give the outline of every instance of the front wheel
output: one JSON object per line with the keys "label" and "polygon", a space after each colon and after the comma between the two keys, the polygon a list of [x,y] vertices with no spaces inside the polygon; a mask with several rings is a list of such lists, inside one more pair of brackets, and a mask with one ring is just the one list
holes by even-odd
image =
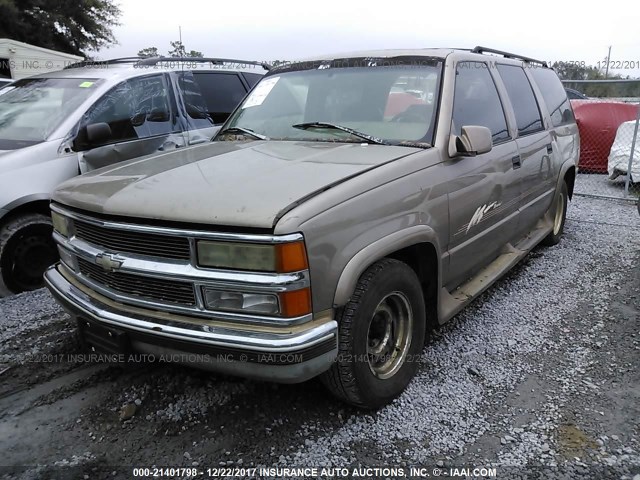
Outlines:
{"label": "front wheel", "polygon": [[33,290],[44,286],[43,275],[44,271],[57,260],[58,256],[55,244],[52,238],[52,223],[50,217],[42,214],[32,213],[13,218],[0,227],[0,297],[29,290]]}
{"label": "front wheel", "polygon": [[559,243],[563,232],[566,219],[566,215],[568,200],[568,189],[566,183],[563,182],[559,193],[557,197],[554,211],[553,230],[542,242],[543,245],[552,246]]}
{"label": "front wheel", "polygon": [[365,408],[375,409],[387,404],[402,393],[417,371],[419,357],[424,344],[426,321],[425,305],[421,285],[414,271],[405,263],[392,259],[383,259],[370,266],[361,277],[349,302],[339,313],[339,345],[338,358],[329,371],[321,375],[322,382],[334,395],[350,404]]}

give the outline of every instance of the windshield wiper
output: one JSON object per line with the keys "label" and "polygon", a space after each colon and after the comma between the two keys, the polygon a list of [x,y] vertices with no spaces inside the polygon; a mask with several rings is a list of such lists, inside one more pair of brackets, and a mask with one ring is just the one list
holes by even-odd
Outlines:
{"label": "windshield wiper", "polygon": [[260,140],[270,140],[267,136],[257,133],[250,129],[242,127],[236,127],[230,127],[223,130],[219,132],[220,135],[229,133],[230,134],[244,134],[252,136]]}
{"label": "windshield wiper", "polygon": [[308,122],[292,125],[293,128],[301,129],[303,130],[316,128],[321,129],[333,129],[343,131],[357,137],[368,141],[369,143],[381,145],[388,145],[388,143],[381,139],[352,129],[348,127],[343,126],[326,122]]}

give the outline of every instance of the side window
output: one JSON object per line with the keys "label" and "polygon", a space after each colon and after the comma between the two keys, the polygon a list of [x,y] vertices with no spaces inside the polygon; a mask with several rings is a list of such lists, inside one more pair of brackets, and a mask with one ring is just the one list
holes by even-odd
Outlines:
{"label": "side window", "polygon": [[550,115],[553,126],[559,126],[568,123],[572,123],[574,120],[573,112],[566,92],[556,73],[552,69],[539,67],[531,70],[534,79],[539,88]]}
{"label": "side window", "polygon": [[235,108],[243,99],[246,95],[247,91],[237,73],[207,72],[193,72],[194,79],[198,85],[206,103],[208,112],[215,124],[220,124],[224,122]]}
{"label": "side window", "polygon": [[486,64],[481,62],[462,62],[457,65],[453,111],[453,131],[454,135],[461,135],[461,126],[476,125],[490,128],[494,144],[510,139],[504,112],[495,84]]}
{"label": "side window", "polygon": [[139,139],[171,133],[179,130],[172,119],[168,89],[164,76],[160,75],[146,77],[134,78],[121,83],[108,92],[95,103],[83,119],[81,127],[95,123],[107,123],[111,129],[111,142],[118,142]]}
{"label": "side window", "polygon": [[543,124],[538,104],[531,86],[523,69],[517,66],[500,64],[496,67],[505,85],[507,92],[514,110],[519,135],[521,136],[537,132],[543,130]]}
{"label": "side window", "polygon": [[259,82],[262,77],[262,75],[253,73],[249,73],[245,72],[242,74],[249,85],[251,89],[252,88]]}
{"label": "side window", "polygon": [[212,127],[214,123],[208,112],[208,107],[203,96],[200,88],[194,77],[192,71],[182,71],[177,73],[178,84],[186,110],[188,124],[188,130],[194,130]]}

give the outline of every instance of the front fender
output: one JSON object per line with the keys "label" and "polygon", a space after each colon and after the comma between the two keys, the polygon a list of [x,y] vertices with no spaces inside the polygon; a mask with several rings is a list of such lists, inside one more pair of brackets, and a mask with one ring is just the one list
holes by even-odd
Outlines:
{"label": "front fender", "polygon": [[35,202],[40,201],[50,201],[50,193],[32,193],[34,194],[29,194],[16,199],[3,207],[0,211],[0,219],[12,211],[21,206],[26,204]]}
{"label": "front fender", "polygon": [[[358,280],[368,267],[378,260],[401,249],[421,243],[430,243],[435,247],[438,259],[442,258],[437,236],[434,230],[426,225],[415,225],[388,235],[370,244],[355,255],[346,265],[339,278],[334,297],[334,307],[339,307],[345,305],[355,290]],[[441,268],[438,268],[438,291],[441,284]]]}

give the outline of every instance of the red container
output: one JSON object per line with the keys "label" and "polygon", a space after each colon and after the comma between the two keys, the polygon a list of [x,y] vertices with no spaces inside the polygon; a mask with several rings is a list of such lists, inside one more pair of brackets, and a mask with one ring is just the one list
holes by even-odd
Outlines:
{"label": "red container", "polygon": [[634,105],[620,102],[610,102],[597,99],[590,100],[571,100],[580,136],[580,147],[579,170],[584,173],[607,173],[608,156],[618,128],[623,122],[636,119],[638,105]]}

